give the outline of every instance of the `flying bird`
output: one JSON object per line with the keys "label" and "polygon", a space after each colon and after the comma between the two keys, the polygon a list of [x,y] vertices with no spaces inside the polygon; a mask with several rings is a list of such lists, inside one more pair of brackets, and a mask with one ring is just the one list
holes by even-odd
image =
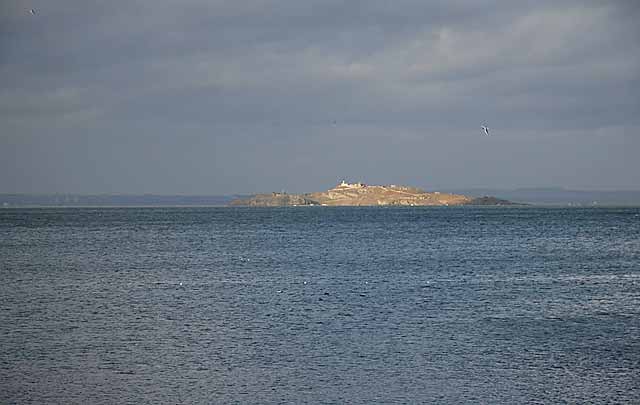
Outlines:
{"label": "flying bird", "polygon": [[487,127],[483,125],[481,127],[483,130],[485,134],[485,135],[489,135],[489,131],[488,127]]}

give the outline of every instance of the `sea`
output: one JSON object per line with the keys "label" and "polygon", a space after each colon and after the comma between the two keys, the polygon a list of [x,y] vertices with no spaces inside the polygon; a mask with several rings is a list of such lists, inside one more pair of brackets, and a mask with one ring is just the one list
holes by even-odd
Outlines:
{"label": "sea", "polygon": [[252,208],[242,207],[0,208],[0,404],[194,404],[263,404],[482,403],[486,404],[569,403],[640,403],[640,208],[595,207],[590,208],[530,207],[315,207]]}

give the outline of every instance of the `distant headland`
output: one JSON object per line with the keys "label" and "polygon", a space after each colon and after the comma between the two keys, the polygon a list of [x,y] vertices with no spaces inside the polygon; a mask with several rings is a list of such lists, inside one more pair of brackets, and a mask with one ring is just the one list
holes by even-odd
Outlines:
{"label": "distant headland", "polygon": [[288,206],[449,206],[472,205],[518,205],[517,203],[488,196],[478,198],[470,197],[465,195],[440,192],[427,192],[418,188],[398,185],[369,185],[361,183],[348,183],[343,181],[333,188],[323,192],[315,192],[304,194],[272,193],[268,194],[258,194],[251,197],[233,200],[229,205],[234,206],[273,207]]}
{"label": "distant headland", "polygon": [[[417,199],[419,203],[442,201],[442,203],[429,205],[455,205],[455,201],[446,201],[445,196],[465,196],[468,202],[463,205],[509,205],[513,202],[525,203],[520,205],[580,207],[598,207],[627,206],[640,207],[640,190],[579,190],[560,188],[539,188],[499,189],[484,188],[446,189],[436,192],[425,192],[416,188],[390,185],[386,186],[370,186],[360,183],[349,184],[345,182],[323,193],[294,194],[285,193],[218,195],[205,194],[201,195],[141,194],[22,193],[0,193],[0,208],[39,207],[223,207],[231,205],[276,206],[340,205],[348,200],[344,197],[338,201],[332,201],[328,198],[323,199],[314,196],[329,194],[335,197],[348,193],[363,194],[360,199],[352,199],[354,205],[412,205],[416,205],[416,201],[409,198],[397,198],[402,195],[406,197],[416,190],[425,194]],[[387,194],[390,198],[371,201],[376,188],[390,190]],[[403,192],[392,191],[395,189]]]}

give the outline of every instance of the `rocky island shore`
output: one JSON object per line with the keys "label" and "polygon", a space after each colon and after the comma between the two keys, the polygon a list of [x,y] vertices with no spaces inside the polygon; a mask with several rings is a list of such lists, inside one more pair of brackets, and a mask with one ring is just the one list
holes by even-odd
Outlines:
{"label": "rocky island shore", "polygon": [[237,199],[231,202],[231,206],[276,207],[285,206],[417,206],[448,206],[471,205],[515,205],[516,203],[487,196],[478,198],[457,194],[434,192],[429,192],[413,187],[393,185],[368,185],[360,183],[348,183],[344,182],[327,191],[302,194],[274,193],[266,194],[260,194],[244,199]]}

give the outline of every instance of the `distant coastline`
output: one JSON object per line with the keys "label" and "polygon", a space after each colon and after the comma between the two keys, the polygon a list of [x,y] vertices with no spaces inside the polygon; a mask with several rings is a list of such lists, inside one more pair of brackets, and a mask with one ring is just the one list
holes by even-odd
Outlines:
{"label": "distant coastline", "polygon": [[[245,199],[258,195],[174,195],[136,194],[108,194],[48,193],[33,194],[27,193],[0,193],[0,208],[23,207],[159,207],[184,206],[188,207],[209,206],[217,207],[228,206],[234,200]],[[459,194],[475,198],[479,198],[489,195],[499,199],[539,206],[593,207],[600,206],[640,206],[640,191],[627,190],[611,191],[597,191],[575,190],[559,188],[531,188],[509,189],[469,188],[465,189],[443,189],[442,193]]]}
{"label": "distant coastline", "polygon": [[583,207],[606,206],[640,206],[640,190],[618,190],[614,191],[596,190],[578,190],[555,187],[540,187],[536,188],[499,189],[487,188],[447,189],[447,191],[456,193],[457,192],[473,196],[490,195],[494,195],[507,200],[516,201],[538,206],[544,205],[553,206]]}
{"label": "distant coastline", "polygon": [[24,194],[14,193],[16,194],[0,194],[0,208],[19,207],[142,207],[149,206],[154,207],[187,206],[227,206],[233,199],[248,197],[243,195],[227,195],[217,196],[195,195],[162,195],[144,194],[138,195],[128,194]]}

